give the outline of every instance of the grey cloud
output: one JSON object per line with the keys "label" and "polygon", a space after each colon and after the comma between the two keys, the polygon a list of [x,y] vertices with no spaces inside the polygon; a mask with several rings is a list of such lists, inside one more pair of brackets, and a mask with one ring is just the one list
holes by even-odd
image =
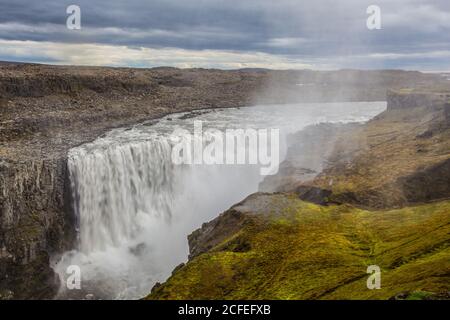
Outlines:
{"label": "grey cloud", "polygon": [[[321,0],[310,1],[298,0],[156,0],[149,1],[139,0],[96,0],[44,0],[33,2],[22,0],[0,0],[0,38],[8,40],[26,40],[71,43],[94,43],[153,48],[173,47],[182,49],[201,50],[210,49],[268,53],[278,55],[290,55],[304,59],[359,54],[386,53],[431,52],[450,48],[450,4],[448,0],[349,0],[343,1]],[[65,9],[70,4],[78,4],[82,9],[82,31],[70,31],[65,28]],[[374,2],[382,8],[383,30],[369,31],[366,27],[366,8]]]}

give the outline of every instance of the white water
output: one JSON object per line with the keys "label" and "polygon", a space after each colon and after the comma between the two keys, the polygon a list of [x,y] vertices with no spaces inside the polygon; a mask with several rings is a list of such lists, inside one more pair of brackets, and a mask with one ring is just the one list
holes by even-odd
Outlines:
{"label": "white water", "polygon": [[[308,125],[323,122],[358,122],[368,120],[386,108],[385,102],[352,103],[305,104],[276,106],[260,106],[237,109],[215,110],[192,119],[179,119],[182,114],[167,116],[151,126],[144,124],[129,128],[117,129],[91,143],[72,149],[69,154],[69,172],[75,200],[76,213],[79,220],[79,249],[64,254],[62,258],[54,263],[54,268],[62,280],[61,297],[72,297],[81,298],[91,292],[98,298],[133,299],[147,295],[155,283],[164,281],[176,265],[187,260],[188,252],[187,235],[231,206],[257,190],[259,184],[264,177],[259,174],[259,167],[255,165],[190,165],[174,166],[171,161],[171,142],[167,136],[178,126],[192,131],[194,120],[203,120],[206,127],[224,130],[230,128],[280,128],[282,157],[287,147],[283,144],[287,134],[298,131]],[[66,269],[70,265],[77,265],[81,267],[82,290],[65,290]]]}

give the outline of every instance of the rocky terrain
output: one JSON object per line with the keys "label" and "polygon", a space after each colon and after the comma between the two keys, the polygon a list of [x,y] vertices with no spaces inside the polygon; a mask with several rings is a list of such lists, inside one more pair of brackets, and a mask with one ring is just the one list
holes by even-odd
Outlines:
{"label": "rocky terrain", "polygon": [[[186,264],[178,267],[166,283],[156,285],[147,299],[450,299],[450,98],[449,91],[400,90],[388,92],[388,110],[365,124],[335,125],[325,124],[309,127],[291,137],[291,146],[278,174],[263,181],[260,188],[267,192],[254,194],[189,235],[190,259]],[[366,284],[368,276],[366,268],[374,264],[381,268],[381,290],[368,290]]]}
{"label": "rocky terrain", "polygon": [[[448,85],[445,79],[438,75],[399,71],[359,71],[347,70],[332,72],[248,70],[227,71],[196,69],[181,70],[170,68],[140,69],[51,66],[13,63],[0,63],[0,298],[53,298],[59,283],[49,265],[49,257],[75,246],[75,218],[71,209],[72,199],[67,177],[66,156],[70,148],[92,140],[114,127],[125,126],[153,119],[169,113],[206,108],[236,107],[259,103],[273,103],[327,101],[364,101],[385,100],[387,89],[420,88],[434,88],[437,92]],[[423,141],[433,141],[428,139],[443,139],[440,135],[420,131],[424,136]],[[425,153],[423,161],[416,165],[431,164]],[[339,201],[340,193],[335,193],[337,198],[332,201]],[[444,158],[436,153],[435,159]],[[317,185],[323,189],[318,179]]]}
{"label": "rocky terrain", "polygon": [[[289,164],[289,169],[303,170],[308,169],[316,172],[315,179],[293,179],[293,174],[281,172],[276,176],[265,180],[262,185],[262,190],[271,191],[295,191],[306,199],[313,194],[317,196],[308,200],[321,203],[349,203],[362,207],[376,209],[401,207],[412,204],[447,198],[449,194],[450,168],[450,92],[435,93],[397,92],[390,91],[388,97],[388,110],[364,125],[320,125],[301,132],[292,138],[294,143],[282,168]],[[320,159],[311,158],[304,155],[322,155]],[[278,187],[269,180],[278,180]],[[318,144],[311,141],[318,140]]]}

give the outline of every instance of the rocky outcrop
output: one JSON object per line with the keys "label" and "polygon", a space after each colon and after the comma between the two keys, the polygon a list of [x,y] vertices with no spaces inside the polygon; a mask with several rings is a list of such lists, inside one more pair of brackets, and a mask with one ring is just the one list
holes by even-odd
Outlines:
{"label": "rocky outcrop", "polygon": [[424,92],[412,90],[396,90],[389,90],[387,94],[388,108],[389,111],[396,110],[405,110],[417,108],[425,108],[431,110],[436,108],[440,108],[444,102],[450,98],[450,93],[444,93]]}
{"label": "rocky outcrop", "polygon": [[233,234],[239,231],[247,222],[242,213],[238,211],[230,210],[218,217],[219,218],[207,223],[204,223],[201,228],[195,231],[188,236],[189,250],[189,260],[203,253],[207,252],[219,244]]}
{"label": "rocky outcrop", "polygon": [[14,76],[6,76],[2,77],[1,96],[6,98],[13,97],[40,97],[57,94],[72,94],[86,90],[91,90],[97,93],[104,93],[114,91],[120,91],[136,93],[141,93],[150,91],[156,88],[157,82],[146,81],[130,78],[126,79],[115,76],[110,76],[100,77],[93,75],[73,75],[55,74],[50,76],[45,77],[34,75],[26,78]]}

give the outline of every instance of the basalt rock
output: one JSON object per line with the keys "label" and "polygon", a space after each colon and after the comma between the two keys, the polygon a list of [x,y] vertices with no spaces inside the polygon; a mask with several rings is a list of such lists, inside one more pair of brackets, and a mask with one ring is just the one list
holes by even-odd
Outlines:
{"label": "basalt rock", "polygon": [[75,239],[74,218],[70,205],[70,193],[67,183],[67,172],[65,159],[57,160],[27,161],[17,163],[4,161],[0,165],[0,247],[0,291],[10,291],[14,299],[39,298],[52,298],[58,285],[58,280],[49,265],[50,254],[70,248]]}

